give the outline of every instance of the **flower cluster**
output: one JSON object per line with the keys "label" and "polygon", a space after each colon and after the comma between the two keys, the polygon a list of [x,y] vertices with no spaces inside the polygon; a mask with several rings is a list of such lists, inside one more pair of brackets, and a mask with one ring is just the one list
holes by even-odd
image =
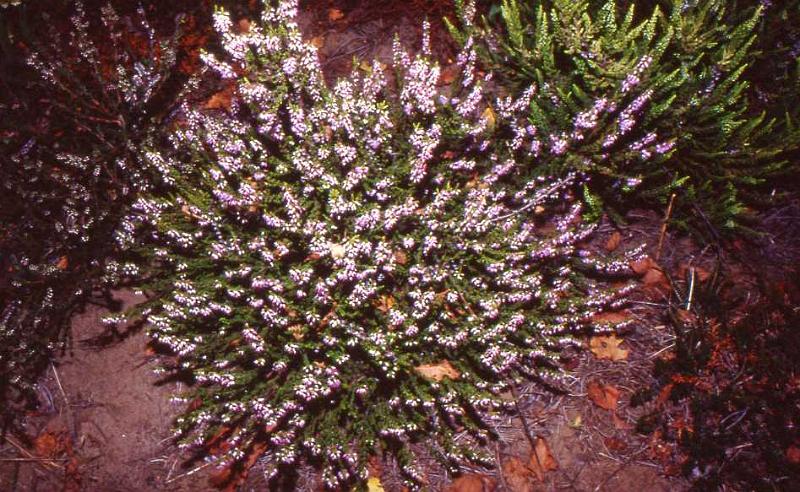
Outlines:
{"label": "flower cluster", "polygon": [[[532,377],[559,384],[559,356],[597,311],[618,304],[624,292],[603,289],[594,276],[618,271],[625,258],[595,258],[584,246],[594,227],[582,221],[577,192],[586,181],[578,171],[557,177],[536,174],[539,134],[525,125],[531,90],[519,97],[491,101],[478,74],[470,43],[458,58],[462,83],[439,87],[439,66],[426,55],[428,42],[414,55],[395,45],[391,79],[378,63],[326,87],[315,48],[302,40],[295,20],[297,1],[285,0],[265,8],[261,21],[240,32],[224,10],[215,14],[226,58],[203,57],[222,78],[236,75],[236,100],[226,112],[202,111],[186,106],[171,138],[177,152],[148,154],[157,191],[140,197],[115,237],[121,249],[137,251],[144,284],[155,295],[144,311],[153,339],[178,357],[174,369],[192,375],[195,401],[179,421],[176,435],[188,446],[228,441],[219,458],[222,463],[241,459],[248,449],[264,445],[266,464],[277,475],[280,465],[304,461],[321,464],[326,485],[333,489],[365,478],[367,457],[381,449],[396,452],[411,485],[420,481],[406,444],[427,435],[451,466],[472,455],[454,444],[451,437],[462,428],[479,438],[487,436],[483,416],[503,409],[500,394],[514,377]],[[439,364],[449,367],[448,377],[431,377],[419,368]]]}

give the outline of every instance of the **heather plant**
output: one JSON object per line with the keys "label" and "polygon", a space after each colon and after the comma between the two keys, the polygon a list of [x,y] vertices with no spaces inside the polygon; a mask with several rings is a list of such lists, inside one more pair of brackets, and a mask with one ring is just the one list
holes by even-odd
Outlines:
{"label": "heather plant", "polygon": [[480,26],[450,29],[463,43],[465,32],[480,33],[480,57],[513,90],[534,89],[529,118],[538,135],[539,145],[562,150],[539,169],[548,173],[581,170],[594,177],[583,193],[587,203],[614,207],[664,203],[671,194],[676,193],[678,216],[685,219],[694,214],[717,226],[735,227],[754,189],[786,163],[786,153],[798,147],[798,130],[784,123],[783,107],[772,116],[750,100],[745,72],[756,56],[754,45],[763,7],[741,10],[725,1],[689,2],[660,2],[642,12],[642,2],[629,2],[626,11],[618,11],[619,1],[544,0],[539,2],[503,1],[500,9],[501,29],[487,21]]}
{"label": "heather plant", "polygon": [[[450,89],[439,88],[440,67],[432,59],[427,29],[419,53],[409,54],[395,42],[393,67],[385,73],[379,63],[326,87],[315,48],[303,41],[295,19],[296,1],[267,3],[260,22],[238,31],[226,11],[216,11],[215,22],[226,56],[203,55],[204,61],[235,88],[230,111],[202,111],[186,105],[170,138],[175,150],[148,152],[148,168],[158,170],[152,192],[139,198],[115,238],[128,256],[108,265],[108,281],[137,283],[151,299],[126,315],[109,317],[108,324],[141,317],[148,322],[155,345],[175,356],[163,369],[194,384],[175,401],[189,403],[177,423],[176,436],[185,447],[207,451],[222,464],[245,470],[261,455],[268,474],[274,478],[304,462],[321,467],[325,486],[335,489],[364,482],[368,457],[380,452],[396,456],[411,487],[425,483],[410,444],[422,442],[452,470],[465,460],[485,460],[476,444],[492,436],[490,421],[507,405],[500,396],[516,378],[530,378],[557,386],[563,375],[559,363],[562,350],[589,328],[592,315],[607,307],[620,305],[628,287],[610,289],[597,281],[598,276],[621,274],[638,249],[609,259],[590,252],[586,242],[594,226],[582,221],[582,205],[576,198],[586,179],[578,171],[554,178],[534,171],[540,155],[530,149],[536,134],[526,121],[532,92],[491,101],[475,65],[474,45],[468,40],[458,58],[460,76]],[[462,433],[473,438],[456,443],[454,437]]]}
{"label": "heather plant", "polygon": [[[70,314],[90,295],[101,274],[103,260],[114,251],[110,239],[133,196],[145,186],[145,165],[140,152],[141,142],[155,140],[164,115],[154,110],[153,102],[167,83],[176,59],[177,29],[174,39],[158,41],[141,8],[136,15],[120,17],[109,4],[94,17],[88,15],[80,2],[68,8],[67,29],[60,29],[62,19],[46,17],[34,21],[22,5],[14,15],[2,19],[3,89],[0,108],[0,175],[2,179],[0,249],[0,399],[4,415],[12,401],[23,403],[34,396],[34,384],[62,336]],[[160,109],[169,110],[169,98],[160,98]],[[58,4],[51,7],[57,12],[65,6]],[[31,32],[34,27],[43,28],[44,32]]]}

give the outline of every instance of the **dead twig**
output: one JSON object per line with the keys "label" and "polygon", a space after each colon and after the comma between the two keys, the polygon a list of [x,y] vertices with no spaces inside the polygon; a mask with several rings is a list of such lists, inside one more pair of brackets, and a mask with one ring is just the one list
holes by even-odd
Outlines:
{"label": "dead twig", "polygon": [[176,476],[164,482],[166,484],[173,482],[178,480],[192,475],[201,470],[206,468],[215,462],[208,462],[193,469],[185,473]]}
{"label": "dead twig", "polygon": [[66,461],[68,458],[40,458],[34,457],[30,458],[26,457],[27,458],[0,458],[0,462],[47,462],[62,461]]}
{"label": "dead twig", "polygon": [[73,441],[77,440],[77,433],[75,427],[74,420],[71,409],[70,405],[69,400],[63,387],[58,373],[52,361],[50,362],[51,368],[53,373],[58,387],[61,395],[64,401],[64,407],[67,421],[69,428],[70,433]]}
{"label": "dead twig", "polygon": [[[11,436],[3,436],[5,440],[17,449],[21,453],[25,456],[24,461],[38,462],[42,464],[42,465],[46,465],[52,469],[63,469],[63,466],[57,464],[53,462],[54,460],[47,458],[38,457],[34,455],[30,452],[23,446],[15,440],[10,437]],[[13,458],[8,460],[13,461]],[[16,461],[22,460],[21,458]]]}
{"label": "dead twig", "polygon": [[654,258],[657,262],[660,257],[667,229],[668,222],[671,216],[674,202],[676,195],[677,194],[673,193],[670,198],[666,211],[665,215],[662,221],[657,247]]}

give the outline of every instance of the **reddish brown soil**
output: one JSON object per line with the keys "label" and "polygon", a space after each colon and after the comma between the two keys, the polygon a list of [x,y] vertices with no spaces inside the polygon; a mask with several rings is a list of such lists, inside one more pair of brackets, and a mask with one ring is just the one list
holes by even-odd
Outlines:
{"label": "reddish brown soil", "polygon": [[[182,460],[170,440],[170,425],[179,409],[169,403],[170,393],[176,389],[175,383],[161,385],[153,372],[153,358],[146,350],[147,336],[136,328],[111,334],[101,323],[101,318],[109,309],[91,304],[84,312],[73,319],[71,347],[54,361],[53,367],[40,382],[43,402],[40,415],[31,416],[27,421],[28,439],[33,443],[29,448],[35,455],[50,434],[60,442],[51,450],[59,457],[69,458],[61,443],[69,442],[78,468],[71,475],[64,470],[66,463],[57,459],[58,469],[39,462],[0,462],[0,490],[35,491],[60,490],[62,482],[79,481],[80,486],[75,490],[102,491],[206,490],[204,483],[195,477],[173,480],[187,471],[181,467]],[[123,307],[128,307],[142,298],[126,291],[115,293]]]}

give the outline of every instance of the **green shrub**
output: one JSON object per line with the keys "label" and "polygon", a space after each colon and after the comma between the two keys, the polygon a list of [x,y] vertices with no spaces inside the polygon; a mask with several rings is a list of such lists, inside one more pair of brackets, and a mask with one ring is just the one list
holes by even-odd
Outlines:
{"label": "green shrub", "polygon": [[219,10],[214,19],[228,56],[221,60],[207,54],[203,59],[224,78],[236,82],[231,111],[202,112],[187,106],[171,139],[176,151],[148,153],[149,168],[159,170],[153,194],[141,197],[116,237],[120,248],[131,253],[109,267],[108,281],[135,281],[153,298],[127,316],[143,316],[157,345],[176,356],[167,372],[195,383],[178,401],[191,401],[176,431],[185,446],[214,450],[221,463],[243,468],[263,452],[269,473],[291,472],[298,461],[321,466],[326,486],[336,489],[365,479],[367,457],[383,451],[397,456],[411,486],[423,483],[408,443],[422,440],[449,466],[480,457],[471,444],[457,445],[452,437],[465,430],[479,442],[491,434],[487,421],[504,407],[500,394],[514,378],[533,378],[556,385],[560,379],[559,356],[586,329],[592,315],[607,306],[618,306],[627,287],[611,291],[597,283],[596,276],[623,273],[636,251],[615,259],[597,258],[582,245],[594,227],[581,222],[580,172],[552,179],[532,172],[529,135],[505,138],[525,121],[529,94],[488,103],[470,48],[459,55],[461,77],[452,89],[437,87],[441,68],[429,58],[427,35],[420,53],[412,57],[395,44],[393,72],[385,74],[379,63],[328,88],[324,83],[315,48],[303,42],[295,21],[296,1],[267,5],[260,23],[236,33],[229,15]]}
{"label": "green shrub", "polygon": [[[758,53],[753,49],[762,8],[740,10],[724,0],[697,2],[664,1],[642,13],[641,2],[629,2],[626,11],[620,13],[614,0],[599,1],[547,0],[532,2],[503,1],[499,10],[502,29],[485,20],[484,25],[450,29],[463,43],[466,32],[480,32],[480,57],[514,90],[534,88],[529,120],[539,133],[544,155],[538,167],[544,174],[581,169],[592,177],[586,193],[602,197],[610,207],[662,204],[675,192],[680,217],[702,214],[716,226],[735,227],[745,207],[748,195],[786,163],[786,152],[798,148],[798,131],[785,124],[782,107],[773,118],[751,101],[744,74]],[[470,6],[463,1],[457,1],[462,10]]]}

